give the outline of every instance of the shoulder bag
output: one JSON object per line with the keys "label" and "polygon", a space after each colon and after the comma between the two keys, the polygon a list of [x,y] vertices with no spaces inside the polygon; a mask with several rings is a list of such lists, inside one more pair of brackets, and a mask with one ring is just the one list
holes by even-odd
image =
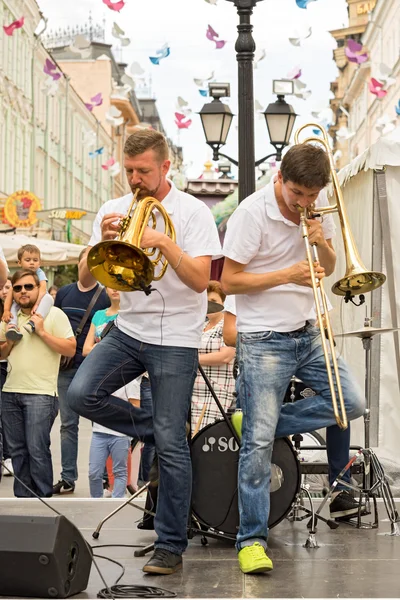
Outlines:
{"label": "shoulder bag", "polygon": [[[76,339],[80,336],[90,314],[104,287],[99,284],[99,286],[92,298],[74,334]],[[74,364],[75,355],[71,357],[69,357],[62,355],[60,362],[60,371],[68,370],[72,368]]]}

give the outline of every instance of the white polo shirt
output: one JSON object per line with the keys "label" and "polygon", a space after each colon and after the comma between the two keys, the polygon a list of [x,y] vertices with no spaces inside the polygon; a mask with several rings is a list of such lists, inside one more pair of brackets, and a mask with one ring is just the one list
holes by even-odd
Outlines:
{"label": "white polo shirt", "polygon": [[[284,269],[306,258],[304,241],[302,237],[300,227],[284,217],[280,211],[275,196],[273,179],[269,184],[240,203],[228,222],[223,251],[224,256],[245,265],[245,272],[258,273],[267,273]],[[272,330],[280,332],[289,332],[301,328],[313,313],[314,300],[313,289],[295,284],[286,284],[256,293],[236,295],[237,327],[239,332],[246,333]],[[322,225],[325,238],[330,240],[336,233],[332,215],[326,215]],[[326,206],[328,203],[326,191],[322,190],[317,199],[316,206]]]}
{"label": "white polo shirt", "polygon": [[[197,293],[184,284],[169,265],[162,279],[152,283],[153,291],[148,297],[142,292],[120,292],[120,309],[116,322],[117,327],[125,333],[143,342],[160,345],[198,348],[207,311],[207,292]],[[192,257],[220,255],[221,251],[218,233],[211,211],[203,202],[192,196],[178,190],[170,180],[171,190],[161,202],[172,219],[176,232],[176,243],[187,254]],[[126,215],[133,197],[131,193],[123,197],[106,202],[100,209],[95,220],[89,246],[93,246],[101,241],[101,221],[104,215],[115,212]],[[156,217],[158,231],[164,231],[164,222],[157,210]]]}

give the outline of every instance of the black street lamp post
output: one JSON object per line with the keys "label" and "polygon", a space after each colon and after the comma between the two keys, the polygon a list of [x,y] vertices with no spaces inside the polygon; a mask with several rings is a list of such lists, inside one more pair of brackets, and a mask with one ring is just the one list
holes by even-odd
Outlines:
{"label": "black street lamp post", "polygon": [[254,168],[255,160],[254,108],[253,71],[254,54],[256,47],[252,32],[251,15],[256,4],[263,0],[226,0],[235,4],[239,18],[238,31],[238,36],[235,47],[238,64],[238,106],[239,112],[238,116],[239,148],[239,201],[251,194],[255,191],[255,172]]}
{"label": "black street lamp post", "polygon": [[263,0],[226,0],[235,4],[239,16],[238,35],[235,47],[238,64],[238,135],[239,157],[237,161],[220,152],[220,148],[225,144],[233,116],[229,107],[221,102],[220,98],[229,96],[229,84],[210,83],[209,88],[213,101],[203,107],[200,113],[206,139],[213,151],[213,160],[217,161],[220,157],[224,157],[234,164],[239,167],[239,202],[254,192],[256,188],[255,177],[255,168],[272,156],[276,156],[280,161],[283,148],[288,145],[295,119],[297,115],[291,106],[284,101],[284,94],[293,93],[293,86],[291,91],[287,88],[294,85],[291,81],[281,80],[283,87],[274,90],[278,97],[277,102],[269,104],[264,113],[271,143],[275,148],[275,152],[259,160],[255,161],[254,102],[253,64],[256,46],[252,33],[251,15],[256,4]]}

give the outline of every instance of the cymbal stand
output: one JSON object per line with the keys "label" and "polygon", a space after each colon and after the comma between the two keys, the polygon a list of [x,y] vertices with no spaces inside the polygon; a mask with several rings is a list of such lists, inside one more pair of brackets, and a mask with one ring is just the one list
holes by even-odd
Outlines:
{"label": "cymbal stand", "polygon": [[[327,495],[316,513],[317,517],[339,482],[347,488],[360,493],[358,513],[354,519],[349,519],[346,523],[361,529],[367,529],[378,528],[379,524],[376,498],[379,492],[382,496],[391,526],[391,532],[384,535],[400,536],[400,518],[395,505],[390,486],[381,463],[370,446],[370,425],[371,391],[369,382],[371,354],[371,340],[376,331],[368,330],[370,319],[366,319],[365,331],[361,331],[359,336],[362,340],[365,356],[365,395],[366,405],[364,413],[364,434],[365,448],[358,450],[333,483]],[[348,468],[362,455],[364,463],[363,485],[361,489],[341,479]],[[371,514],[370,501],[372,497],[374,520],[368,523],[361,520],[362,514]]]}

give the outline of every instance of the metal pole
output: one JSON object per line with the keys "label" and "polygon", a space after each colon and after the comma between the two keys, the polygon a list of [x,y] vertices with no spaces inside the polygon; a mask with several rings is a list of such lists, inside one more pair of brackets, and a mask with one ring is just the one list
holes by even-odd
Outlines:
{"label": "metal pole", "polygon": [[253,27],[251,23],[251,16],[255,5],[258,0],[228,0],[235,3],[239,17],[238,34],[235,49],[237,53],[238,69],[238,115],[239,121],[238,132],[239,154],[239,202],[254,192],[256,188],[255,177],[255,148],[254,125],[254,100],[253,77],[253,64],[256,45],[252,35]]}

